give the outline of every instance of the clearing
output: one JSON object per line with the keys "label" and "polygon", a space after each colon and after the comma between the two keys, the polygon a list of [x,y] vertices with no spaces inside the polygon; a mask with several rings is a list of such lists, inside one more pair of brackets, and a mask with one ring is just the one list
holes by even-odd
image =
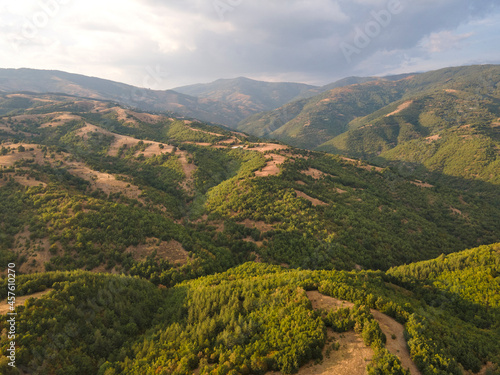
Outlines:
{"label": "clearing", "polygon": [[[400,359],[404,368],[410,369],[411,375],[421,375],[421,374],[412,360],[403,334],[404,330],[404,326],[388,316],[376,310],[371,309],[371,313],[378,322],[381,329],[387,338],[386,348]],[[308,291],[307,295],[311,302],[313,309],[326,309],[324,310],[337,309],[343,307],[351,308],[355,305],[348,301],[343,301],[332,297],[326,296],[316,291]],[[355,367],[354,363],[351,359],[341,358],[336,359],[344,363],[342,368],[346,370],[345,374],[355,374],[360,369]],[[317,366],[325,367],[323,372],[311,372],[306,374],[326,374],[332,363],[330,363],[332,356],[328,359],[324,360],[322,364]],[[342,352],[342,345],[339,351]],[[328,372],[336,374],[338,372]],[[393,334],[396,338],[393,339]]]}
{"label": "clearing", "polygon": [[178,160],[182,167],[186,179],[182,182],[182,186],[185,191],[190,192],[194,191],[194,174],[197,169],[197,167],[194,163],[187,161],[190,156],[188,152],[184,151],[177,151],[175,155],[178,156]]}
{"label": "clearing", "polygon": [[313,206],[325,206],[329,204],[320,200],[309,196],[303,192],[298,190],[295,190],[295,192],[297,195],[297,196],[305,199],[311,202]]}
{"label": "clearing", "polygon": [[174,240],[166,241],[161,241],[156,238],[147,238],[145,244],[141,244],[137,246],[130,246],[126,251],[127,253],[131,253],[134,259],[138,261],[143,261],[156,250],[157,254],[158,259],[167,259],[170,263],[182,265],[186,264],[189,258],[189,253],[183,248],[182,244]]}
{"label": "clearing", "polygon": [[[286,157],[281,155],[275,154],[268,154],[267,157],[268,155],[267,163],[265,167],[263,167],[261,171],[257,171],[255,172],[255,176],[260,177],[262,177],[278,175],[280,171],[279,164],[283,164],[286,160]],[[251,149],[254,150],[256,149]]]}
{"label": "clearing", "polygon": [[385,117],[389,117],[398,113],[399,113],[405,109],[407,109],[413,102],[413,100],[410,100],[398,106],[398,108],[394,111],[386,115]]}
{"label": "clearing", "polygon": [[317,180],[324,176],[336,177],[332,175],[313,168],[310,168],[306,171],[301,171],[301,173],[311,177]]}

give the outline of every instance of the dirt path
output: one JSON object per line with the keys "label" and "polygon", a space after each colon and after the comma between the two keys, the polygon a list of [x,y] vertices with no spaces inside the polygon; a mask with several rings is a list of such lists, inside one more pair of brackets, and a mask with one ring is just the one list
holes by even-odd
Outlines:
{"label": "dirt path", "polygon": [[[319,364],[311,363],[299,369],[298,375],[325,375],[329,374],[342,375],[363,375],[367,374],[366,367],[370,362],[374,353],[372,348],[365,345],[360,335],[354,332],[348,332],[340,334],[334,332],[329,328],[327,332],[329,339],[333,339],[341,345],[338,351],[332,350],[328,353],[331,344],[328,342],[323,350],[323,361]],[[338,300],[324,295],[316,291],[308,291],[306,293],[312,305],[313,309],[323,309],[327,310],[345,307],[351,308],[355,305],[350,302]]]}
{"label": "dirt path", "polygon": [[[409,368],[412,375],[422,375],[412,360],[403,334],[404,330],[404,326],[388,316],[376,310],[371,309],[372,314],[379,324],[381,329],[387,338],[386,348],[400,359],[404,368]],[[308,291],[307,295],[314,309],[326,309],[324,310],[337,309],[343,307],[351,308],[355,305],[348,301],[344,301],[323,295],[317,291]],[[348,373],[354,374],[355,369]],[[395,339],[391,338],[394,334]],[[333,374],[337,372],[329,372]]]}
{"label": "dirt path", "polygon": [[182,184],[182,186],[186,191],[190,192],[194,190],[194,174],[197,168],[195,164],[188,162],[188,158],[189,154],[185,151],[177,151],[176,154],[178,157],[185,175],[185,179]]}
{"label": "dirt path", "polygon": [[[377,320],[382,331],[385,334],[387,339],[386,344],[386,348],[393,354],[399,357],[402,363],[403,367],[409,369],[412,375],[420,375],[420,372],[412,360],[404,337],[404,326],[390,317],[376,310],[371,309],[371,312],[375,319]],[[395,339],[391,338],[394,334]]]}
{"label": "dirt path", "polygon": [[[16,306],[25,304],[23,303],[30,298],[39,298],[53,290],[55,290],[51,288],[49,288],[44,291],[35,293],[30,295],[18,297],[16,297],[15,304]],[[0,301],[0,315],[7,314],[10,310],[10,305],[7,304],[7,299]]]}

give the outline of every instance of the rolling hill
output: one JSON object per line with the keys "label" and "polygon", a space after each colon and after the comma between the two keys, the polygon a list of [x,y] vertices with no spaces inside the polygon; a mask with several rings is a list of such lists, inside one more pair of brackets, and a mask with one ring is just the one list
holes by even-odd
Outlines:
{"label": "rolling hill", "polygon": [[9,92],[16,92],[23,91],[37,93],[59,93],[88,98],[113,101],[131,107],[154,112],[173,112],[179,115],[195,118],[199,118],[212,122],[229,125],[238,123],[242,119],[249,115],[248,109],[235,106],[229,103],[210,99],[200,99],[171,90],[150,90],[103,79],[58,71],[26,69],[0,69],[0,91]]}
{"label": "rolling hill", "polygon": [[[231,266],[254,257],[294,267],[351,269],[355,266],[384,269],[408,262],[432,258],[444,252],[494,242],[498,237],[500,210],[498,191],[488,185],[475,184],[448,189],[399,175],[397,170],[377,168],[354,160],[260,141],[256,138],[201,123],[166,116],[133,111],[104,101],[51,94],[21,94],[1,95],[0,106],[4,112],[0,122],[3,205],[3,221],[7,229],[2,239],[2,259],[21,260],[23,270],[69,270],[82,267],[92,269],[102,266],[128,271],[141,265],[154,250],[166,252],[174,248],[181,254],[190,254],[186,267],[200,271],[220,263]],[[139,226],[119,222],[124,215],[145,223]],[[168,262],[160,273],[177,268]],[[214,260],[205,255],[213,252],[222,254]],[[48,202],[39,198],[54,195]]]}
{"label": "rolling hill", "polygon": [[[11,369],[6,353],[10,344],[7,319],[0,319],[0,373],[5,374],[120,374],[265,373],[271,371],[307,373],[315,364],[320,371],[384,374],[459,374],[497,371],[500,360],[498,329],[498,244],[500,236],[500,193],[494,183],[455,176],[453,181],[417,180],[392,167],[381,168],[359,160],[297,148],[193,120],[123,107],[112,101],[50,93],[17,93],[0,93],[0,263],[15,268],[17,308],[16,369]],[[0,315],[11,310],[7,301],[7,268],[2,269]]]}
{"label": "rolling hill", "polygon": [[295,83],[281,83],[265,82],[253,80],[243,77],[233,79],[221,79],[208,84],[198,84],[174,88],[175,91],[188,95],[202,99],[209,99],[232,104],[247,111],[248,115],[277,108],[291,101],[300,96],[305,95],[310,91],[318,88],[310,85]]}
{"label": "rolling hill", "polygon": [[238,129],[253,134],[281,140],[296,146],[341,154],[374,162],[380,165],[406,166],[408,170],[429,170],[453,176],[472,178],[498,183],[500,95],[498,84],[500,80],[500,67],[486,65],[443,69],[438,71],[390,79],[381,79],[334,89],[314,97],[290,103],[276,110],[252,116],[239,124]]}
{"label": "rolling hill", "polygon": [[[247,263],[227,271],[180,284],[171,288],[159,288],[149,281],[126,276],[98,274],[83,271],[46,273],[20,276],[17,281],[19,294],[34,296],[17,309],[19,324],[24,333],[17,340],[17,364],[26,373],[107,374],[207,373],[211,372],[262,373],[279,371],[284,374],[296,373],[381,374],[413,375],[433,373],[440,374],[498,373],[500,360],[499,313],[498,295],[499,281],[499,244],[469,250],[433,260],[392,269],[387,272],[360,271],[356,272],[291,270],[265,264]],[[16,373],[7,364],[7,356],[0,360],[0,368],[5,375]],[[0,327],[6,331],[8,323],[3,318]],[[8,344],[5,335],[0,342],[4,346]]]}

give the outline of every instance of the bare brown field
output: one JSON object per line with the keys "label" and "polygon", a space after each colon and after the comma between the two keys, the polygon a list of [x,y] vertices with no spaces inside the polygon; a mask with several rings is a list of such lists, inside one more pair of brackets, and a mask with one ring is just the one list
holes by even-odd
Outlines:
{"label": "bare brown field", "polygon": [[257,171],[255,172],[255,176],[259,177],[263,177],[275,175],[278,175],[280,171],[278,165],[284,163],[286,159],[286,157],[281,155],[275,154],[268,154],[267,156],[269,157],[266,166],[261,170],[263,171]]}
{"label": "bare brown field", "polygon": [[295,192],[297,195],[297,196],[305,199],[311,202],[313,206],[324,206],[329,204],[320,200],[309,196],[303,192],[299,191],[300,190],[295,190]]}
{"label": "bare brown field", "polygon": [[413,100],[410,100],[398,106],[398,108],[394,111],[386,115],[385,117],[389,117],[398,113],[399,113],[405,109],[407,109],[413,102]]}

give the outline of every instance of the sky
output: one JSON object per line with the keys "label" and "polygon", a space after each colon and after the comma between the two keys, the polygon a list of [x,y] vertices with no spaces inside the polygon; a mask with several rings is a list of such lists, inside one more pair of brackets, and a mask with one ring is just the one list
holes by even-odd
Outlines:
{"label": "sky", "polygon": [[371,76],[426,71],[451,66],[493,63],[500,63],[500,1],[496,0],[99,0],[24,0],[17,2],[0,2],[0,68],[17,68],[52,69],[109,79],[151,89],[168,89],[189,84],[210,82],[220,78],[248,77],[257,80],[298,82],[323,85],[348,76]]}

